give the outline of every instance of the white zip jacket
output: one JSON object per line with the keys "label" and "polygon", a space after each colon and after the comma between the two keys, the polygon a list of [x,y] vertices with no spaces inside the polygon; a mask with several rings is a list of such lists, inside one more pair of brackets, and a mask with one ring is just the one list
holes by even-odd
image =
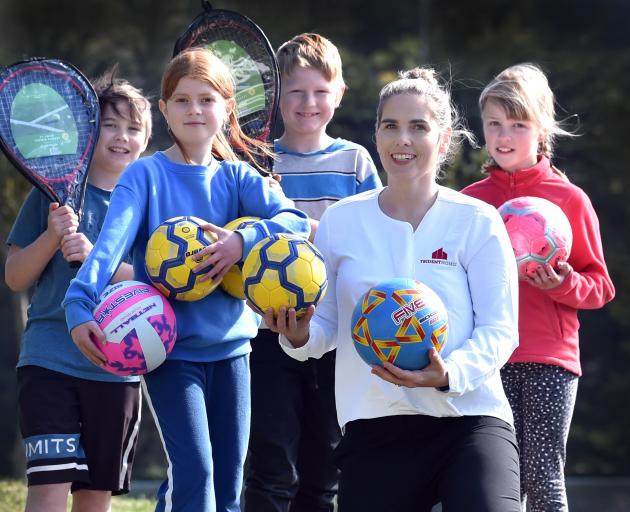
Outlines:
{"label": "white zip jacket", "polygon": [[[322,218],[314,241],[325,257],[329,284],[327,293],[311,321],[309,342],[297,350],[282,336],[279,341],[286,353],[296,359],[318,358],[328,351],[337,348],[336,373],[336,394],[338,418],[341,427],[351,420],[408,414],[423,414],[438,417],[478,415],[495,416],[513,425],[512,414],[502,387],[499,371],[518,344],[518,285],[515,261],[504,225],[496,209],[488,204],[440,186],[437,199],[414,232],[410,224],[384,215],[378,204],[378,196],[382,189],[370,191],[347,198],[328,208]],[[433,388],[412,388],[398,387],[370,373],[370,367],[357,355],[351,336],[351,315],[356,302],[369,288],[382,281],[395,277],[412,278],[425,283],[440,296],[448,312],[448,339],[441,353],[448,368],[449,392],[443,392]]]}

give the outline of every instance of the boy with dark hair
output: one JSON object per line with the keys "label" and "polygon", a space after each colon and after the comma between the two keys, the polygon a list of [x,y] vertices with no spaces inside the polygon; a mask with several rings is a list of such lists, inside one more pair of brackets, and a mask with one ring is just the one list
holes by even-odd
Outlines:
{"label": "boy with dark hair", "polygon": [[[77,269],[69,266],[68,261],[83,261],[90,252],[101,228],[109,203],[110,194],[123,170],[145,150],[151,133],[151,117],[150,104],[140,91],[125,80],[114,78],[110,71],[94,83],[101,110],[100,134],[89,171],[81,221],[70,207],[49,202],[36,188],[29,193],[8,236],[9,251],[5,268],[5,283],[16,292],[35,286],[17,366],[19,421],[26,454],[26,473],[28,486],[26,512],[65,512],[69,492],[73,492],[73,510],[80,512],[104,512],[110,510],[111,496],[128,492],[133,458],[140,421],[140,390],[138,377],[119,377],[106,372],[89,361],[75,345],[67,330],[62,300]],[[132,266],[122,262],[112,281],[133,279]]]}

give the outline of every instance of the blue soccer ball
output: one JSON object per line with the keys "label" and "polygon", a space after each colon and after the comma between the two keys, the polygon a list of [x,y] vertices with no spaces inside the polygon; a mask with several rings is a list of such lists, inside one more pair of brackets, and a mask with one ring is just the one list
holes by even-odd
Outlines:
{"label": "blue soccer ball", "polygon": [[355,348],[362,359],[370,365],[382,365],[382,362],[387,361],[402,369],[411,370],[421,369],[429,365],[428,352],[433,347],[441,351],[447,339],[448,323],[446,309],[438,295],[426,285],[413,279],[403,278],[396,278],[381,282],[366,292],[357,303],[354,309],[351,322],[351,333]]}

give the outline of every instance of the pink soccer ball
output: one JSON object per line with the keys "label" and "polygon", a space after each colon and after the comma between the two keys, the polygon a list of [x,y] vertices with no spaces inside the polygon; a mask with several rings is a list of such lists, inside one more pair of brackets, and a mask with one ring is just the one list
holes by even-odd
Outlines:
{"label": "pink soccer ball", "polygon": [[158,367],[172,350],[176,337],[176,317],[168,300],[155,288],[145,283],[134,281],[123,281],[105,287],[94,311],[94,318],[105,335],[107,341],[105,345],[95,342],[96,346],[105,354],[108,360],[104,369],[111,373],[123,376],[144,374]]}
{"label": "pink soccer ball", "polygon": [[499,209],[507,230],[516,259],[520,278],[532,277],[539,265],[543,266],[547,264],[556,269],[558,262],[567,260],[570,254],[572,242],[572,232],[570,222],[560,207],[546,199],[535,197],[520,197],[505,202]]}

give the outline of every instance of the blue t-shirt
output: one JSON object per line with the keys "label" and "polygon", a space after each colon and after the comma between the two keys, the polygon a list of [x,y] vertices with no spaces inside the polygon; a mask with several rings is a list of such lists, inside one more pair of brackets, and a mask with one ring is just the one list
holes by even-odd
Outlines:
{"label": "blue t-shirt", "polygon": [[[133,260],[135,280],[150,283],[144,266],[147,241],[154,230],[165,220],[182,215],[194,216],[218,226],[242,216],[254,216],[263,219],[251,226],[238,230],[244,241],[243,258],[247,256],[255,243],[272,233],[291,232],[307,237],[309,233],[309,223],[305,214],[294,208],[293,203],[280,192],[270,187],[269,182],[244,162],[214,161],[208,166],[180,164],[172,161],[161,151],[136,161],[124,171],[112,194],[110,208],[95,246],[68,289],[64,302],[69,329],[92,319],[91,312],[98,297],[112,276],[122,256],[130,252]],[[177,321],[177,340],[169,358],[190,361],[211,362],[241,355],[250,352],[249,339],[256,335],[260,318],[247,307],[244,301],[236,299],[218,288],[205,298],[192,302],[171,300]]]}
{"label": "blue t-shirt", "polygon": [[[51,259],[37,281],[27,315],[27,322],[22,338],[20,353],[17,366],[35,365],[76,377],[92,380],[117,382],[138,380],[138,377],[119,377],[106,372],[89,361],[77,348],[68,332],[63,308],[61,303],[71,280],[76,276],[77,268],[71,268],[59,249]],[[49,201],[38,189],[33,189],[28,195],[19,212],[8,238],[8,244],[22,247],[26,247],[35,241],[47,228]],[[96,241],[108,208],[111,192],[87,184],[82,216],[79,229],[92,243]]]}
{"label": "blue t-shirt", "polygon": [[291,151],[282,146],[279,141],[275,140],[275,148],[278,158],[274,165],[274,172],[282,176],[281,186],[286,196],[293,200],[297,208],[304,212],[311,218],[319,220],[327,207],[346,197],[382,186],[376,169],[369,153],[363,146],[337,137],[327,148],[307,153],[302,153]]}

